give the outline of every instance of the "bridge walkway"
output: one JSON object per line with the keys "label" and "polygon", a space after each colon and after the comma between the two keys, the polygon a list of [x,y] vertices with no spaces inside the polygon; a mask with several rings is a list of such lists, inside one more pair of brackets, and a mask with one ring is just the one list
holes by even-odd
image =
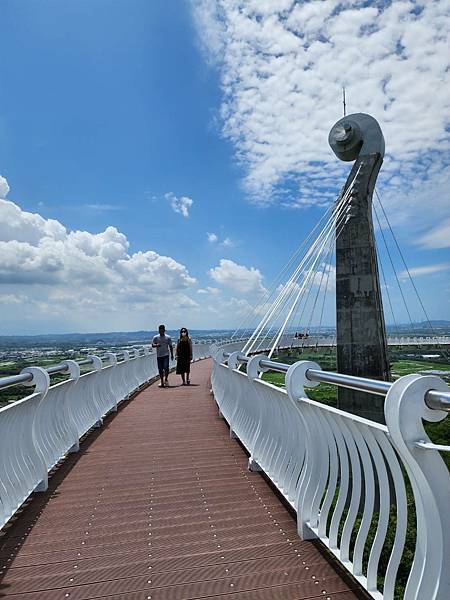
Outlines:
{"label": "bridge walkway", "polygon": [[344,600],[365,597],[312,542],[303,542],[297,537],[295,521],[263,478],[247,471],[247,457],[236,440],[230,439],[226,423],[219,418],[209,391],[210,360],[193,364],[192,387],[178,386],[178,377],[171,376],[173,387],[165,390],[152,385],[124,404],[118,414],[107,417],[104,427],[91,433],[84,441],[79,452],[68,457],[51,478],[48,492],[35,494],[0,542],[0,597],[10,600],[82,600],[106,598],[110,600],[185,600],[198,598],[220,600],[292,600],[310,598]]}

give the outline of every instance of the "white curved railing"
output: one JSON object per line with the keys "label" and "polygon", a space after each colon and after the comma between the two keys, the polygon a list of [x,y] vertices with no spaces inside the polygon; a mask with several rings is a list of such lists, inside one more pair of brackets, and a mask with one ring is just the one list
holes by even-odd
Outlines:
{"label": "white curved railing", "polygon": [[[244,359],[237,350],[228,355],[230,347],[214,347],[215,356],[212,378],[212,389],[221,414],[230,425],[230,435],[238,437],[250,455],[249,466],[250,470],[263,470],[297,513],[299,536],[305,539],[319,538],[374,598],[394,599],[399,567],[408,532],[408,502],[413,502],[417,519],[414,557],[403,597],[408,600],[449,600],[450,593],[450,474],[439,453],[450,448],[433,445],[424,430],[422,419],[435,422],[444,419],[448,412],[429,409],[424,400],[429,389],[448,393],[449,387],[436,376],[406,375],[388,387],[385,404],[385,426],[311,400],[304,389],[318,384],[307,378],[307,372],[321,369],[315,362],[301,361],[287,368],[285,390],[262,380],[259,375],[268,368],[263,354]],[[246,374],[237,368],[246,361]],[[384,578],[381,592],[378,585],[380,578]],[[383,551],[384,567],[379,563]]]}
{"label": "white curved railing", "polygon": [[[119,403],[126,399],[158,375],[156,354],[144,349],[144,355],[134,351],[120,353],[125,358],[119,363],[115,354],[108,353],[104,361],[98,356],[89,357],[93,370],[80,376],[80,365],[72,360],[63,361],[62,365],[69,376],[67,380],[50,386],[49,372],[40,367],[31,367],[23,370],[21,376],[28,375],[29,381],[24,384],[35,387],[33,393],[19,401],[0,408],[0,528],[5,525],[33,491],[47,490],[49,471],[68,453],[78,451],[80,438],[92,428],[101,426],[105,415],[116,410]],[[194,361],[209,357],[211,347],[207,344],[193,344]]]}

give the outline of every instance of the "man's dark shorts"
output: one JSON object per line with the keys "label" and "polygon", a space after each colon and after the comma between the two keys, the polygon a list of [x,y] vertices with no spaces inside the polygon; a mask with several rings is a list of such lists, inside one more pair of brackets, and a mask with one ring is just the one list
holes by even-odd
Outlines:
{"label": "man's dark shorts", "polygon": [[161,357],[157,357],[158,370],[159,372],[160,373],[169,371],[169,355],[168,355]]}

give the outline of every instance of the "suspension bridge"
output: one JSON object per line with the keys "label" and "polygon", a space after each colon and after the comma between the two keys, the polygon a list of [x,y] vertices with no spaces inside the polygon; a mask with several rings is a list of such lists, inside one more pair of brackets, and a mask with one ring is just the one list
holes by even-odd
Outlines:
{"label": "suspension bridge", "polygon": [[[148,347],[66,361],[47,369],[36,366],[0,380],[0,389],[19,384],[32,387],[30,395],[0,410],[0,596],[12,600],[84,599],[137,600],[239,599],[244,600],[325,598],[332,600],[359,598],[422,600],[450,598],[450,474],[444,459],[450,447],[433,443],[424,424],[442,423],[450,411],[450,389],[444,381],[435,375],[409,374],[392,381],[388,358],[383,303],[385,297],[395,323],[395,306],[386,283],[387,270],[380,261],[372,215],[387,217],[380,199],[378,213],[371,201],[384,153],[384,140],[378,124],[371,116],[356,114],[341,119],[330,131],[330,144],[340,160],[356,161],[340,195],[230,339],[217,343],[194,343],[193,385],[160,390],[152,384],[157,376],[156,356]],[[298,348],[336,346],[337,372],[325,371],[316,361],[300,360],[288,365],[275,358],[280,348]],[[395,344],[435,346],[445,356],[449,339],[435,333],[394,236],[405,276],[430,327],[429,335],[392,336]],[[311,399],[311,389],[323,382],[338,388],[339,409]],[[336,299],[336,337],[320,336],[330,294]],[[411,309],[390,249],[387,255],[414,332]],[[263,374],[274,370],[284,375],[284,386],[271,385]],[[392,227],[379,221],[378,232],[385,240]],[[51,375],[66,375],[65,380],[52,384]]]}

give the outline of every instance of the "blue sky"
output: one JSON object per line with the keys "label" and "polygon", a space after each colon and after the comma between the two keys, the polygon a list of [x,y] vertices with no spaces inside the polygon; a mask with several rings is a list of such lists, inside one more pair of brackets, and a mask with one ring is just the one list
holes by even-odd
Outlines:
{"label": "blue sky", "polygon": [[[449,221],[448,102],[445,98],[445,59],[441,48],[443,3],[437,2],[422,16],[388,14],[390,4],[368,3],[352,2],[345,20],[354,19],[353,34],[360,39],[357,29],[373,21],[391,42],[395,34],[409,47],[408,26],[435,40],[431,80],[441,82],[432,105],[419,106],[422,97],[416,88],[403,98],[398,92],[405,84],[394,50],[392,62],[362,87],[352,88],[357,72],[346,81],[331,81],[313,44],[324,37],[313,19],[329,19],[328,40],[341,36],[339,13],[312,14],[320,3],[281,2],[278,10],[248,1],[242,18],[230,2],[72,0],[21,2],[0,0],[2,31],[0,38],[0,176],[0,197],[6,198],[0,218],[0,241],[5,243],[4,264],[0,266],[0,301],[7,320],[3,333],[147,328],[166,314],[173,327],[187,321],[195,327],[234,326],[259,292],[266,287],[338,193],[349,169],[334,160],[327,146],[327,131],[341,115],[340,84],[348,85],[349,110],[375,113],[393,140],[379,184],[382,197],[432,318],[450,318],[448,299],[450,259],[446,234]],[[305,52],[313,46],[314,54],[305,62],[279,28],[293,18]],[[416,102],[419,113],[428,115],[416,133],[395,115]],[[423,59],[409,52],[404,57],[413,78]],[[438,196],[437,206],[421,219],[424,204]],[[403,21],[402,29],[393,35],[385,22]],[[429,154],[440,169],[430,177]],[[252,71],[269,71],[254,84]],[[93,264],[91,282],[82,270]],[[27,265],[24,275],[16,276],[24,259]],[[382,94],[375,102],[370,85]],[[174,210],[186,204],[188,216]],[[328,305],[326,318],[332,321],[332,304]],[[297,97],[285,104],[294,88]],[[342,55],[351,65],[355,57]],[[406,320],[400,309],[397,320]],[[372,64],[381,64],[374,54]]]}

